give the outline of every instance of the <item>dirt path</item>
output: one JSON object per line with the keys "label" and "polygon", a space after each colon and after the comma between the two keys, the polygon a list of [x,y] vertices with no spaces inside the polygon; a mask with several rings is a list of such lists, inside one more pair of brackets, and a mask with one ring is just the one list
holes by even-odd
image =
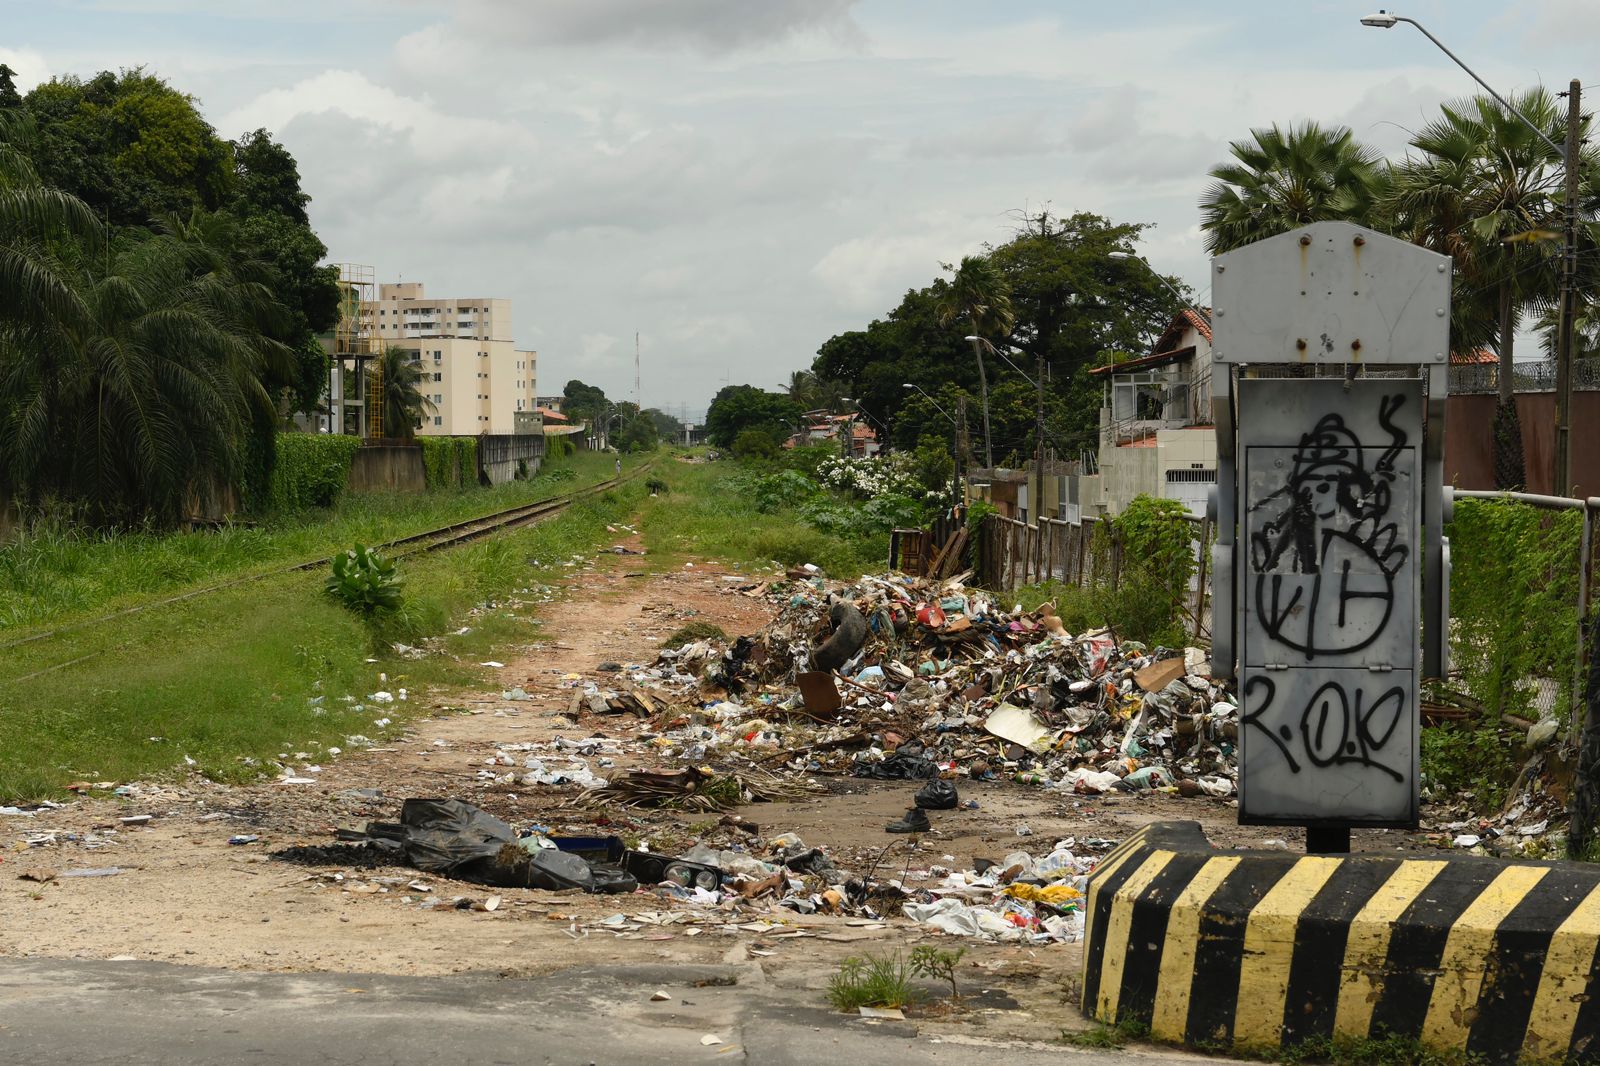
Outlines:
{"label": "dirt path", "polygon": [[[651,663],[663,638],[691,619],[715,623],[731,634],[755,631],[770,618],[766,603],[733,592],[736,575],[704,562],[660,574],[638,556],[606,554],[540,613],[549,641],[517,651],[486,689],[439,693],[401,739],[327,760],[309,783],[224,787],[198,778],[117,800],[89,800],[31,818],[0,817],[0,955],[152,960],[260,971],[320,971],[429,975],[482,970],[524,977],[577,965],[758,963],[774,980],[821,989],[843,955],[917,943],[931,936],[908,922],[798,915],[761,904],[658,926],[648,916],[674,910],[673,902],[644,895],[610,897],[485,888],[397,869],[311,868],[270,860],[266,853],[297,844],[327,844],[334,828],[393,818],[403,797],[442,796],[466,799],[514,823],[593,831],[593,814],[567,806],[572,789],[515,786],[483,777],[497,745],[638,734],[647,724],[616,716],[568,718],[574,677],[604,678],[603,663]],[[901,783],[824,779],[826,792],[801,801],[747,806],[740,812],[770,834],[795,831],[810,845],[827,845],[842,869],[863,871],[891,841],[899,845],[880,865],[914,886],[936,866],[967,870],[975,857],[1044,850],[1057,838],[1118,838],[1152,819],[1198,818],[1218,843],[1263,842],[1269,834],[1240,830],[1227,803],[1160,796],[1076,798],[1006,782],[960,786],[979,807],[942,814],[919,845],[884,834],[882,825],[905,810],[912,787]],[[1064,992],[1079,962],[1077,945],[1038,947],[966,943],[965,979],[1002,985],[1026,1007],[1006,1022],[1008,1035],[1050,1035],[1077,1020]],[[617,815],[608,829],[658,842],[658,850],[692,842],[705,815],[652,813],[646,816]],[[494,911],[422,906],[425,900],[484,902],[500,897]],[[114,867],[114,876],[68,877],[72,869]],[[499,694],[519,685],[531,698],[508,703]],[[146,825],[125,825],[120,819],[150,814]],[[24,840],[47,833],[53,841],[30,847]],[[31,870],[54,880],[23,880]],[[233,846],[236,834],[259,838]]]}

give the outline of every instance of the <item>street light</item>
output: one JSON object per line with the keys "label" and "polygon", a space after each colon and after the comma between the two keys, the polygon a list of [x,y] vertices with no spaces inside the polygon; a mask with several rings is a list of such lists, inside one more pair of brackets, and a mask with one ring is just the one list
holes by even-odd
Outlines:
{"label": "street light", "polygon": [[980,377],[980,383],[986,464],[990,470],[994,469],[986,371],[984,365],[982,351],[983,340],[979,336],[970,335],[963,338],[972,344],[977,360]]}
{"label": "street light", "polygon": [[1576,165],[1581,86],[1576,78],[1569,85],[1566,147],[1559,146],[1538,126],[1503,97],[1417,20],[1381,10],[1360,19],[1363,26],[1389,29],[1402,22],[1412,25],[1471,77],[1497,102],[1515,116],[1557,154],[1562,161],[1565,176],[1564,241],[1556,363],[1556,420],[1551,492],[1565,496],[1570,490],[1571,437],[1570,432],[1571,373],[1576,288],[1578,170]]}
{"label": "street light", "polygon": [[1135,261],[1143,264],[1150,273],[1165,286],[1184,307],[1189,308],[1193,306],[1190,300],[1181,293],[1143,257],[1125,251],[1112,251],[1107,254],[1108,258],[1124,261]]}
{"label": "street light", "polygon": [[954,418],[938,404],[936,400],[924,390],[915,384],[907,382],[903,384],[903,388],[909,389],[913,389],[922,395],[948,420],[954,425],[958,424],[955,418]]}

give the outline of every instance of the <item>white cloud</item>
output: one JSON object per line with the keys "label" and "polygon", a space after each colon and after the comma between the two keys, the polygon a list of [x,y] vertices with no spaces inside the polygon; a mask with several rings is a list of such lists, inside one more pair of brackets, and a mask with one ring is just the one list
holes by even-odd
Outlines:
{"label": "white cloud", "polygon": [[521,0],[458,0],[457,17],[464,30],[492,41],[558,45],[590,45],[619,43],[657,49],[664,44],[686,45],[703,51],[721,51],[780,41],[804,32],[819,31],[847,39],[859,33],[848,15],[856,0],[594,0],[542,0],[534,5]]}
{"label": "white cloud", "polygon": [[9,66],[15,73],[14,83],[18,92],[25,93],[37,85],[48,80],[51,76],[51,71],[43,55],[31,49],[15,49],[0,47],[0,63]]}

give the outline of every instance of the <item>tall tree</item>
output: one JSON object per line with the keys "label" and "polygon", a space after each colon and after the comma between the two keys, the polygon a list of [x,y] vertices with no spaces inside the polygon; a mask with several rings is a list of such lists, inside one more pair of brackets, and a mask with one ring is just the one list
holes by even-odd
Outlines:
{"label": "tall tree", "polygon": [[[1415,242],[1452,256],[1456,263],[1452,347],[1464,351],[1490,341],[1499,355],[1499,393],[1494,429],[1496,487],[1519,488],[1526,482],[1520,425],[1514,402],[1514,342],[1525,307],[1553,299],[1558,287],[1560,210],[1555,179],[1562,171],[1561,155],[1545,139],[1491,97],[1482,96],[1443,106],[1441,117],[1424,127],[1411,141],[1416,153],[1394,167],[1391,185],[1378,202],[1393,230]],[[1512,95],[1511,104],[1557,144],[1564,135],[1565,112],[1543,88]]]}
{"label": "tall tree", "polygon": [[422,390],[424,378],[420,361],[414,358],[412,353],[395,345],[388,345],[383,351],[379,361],[379,370],[383,401],[382,411],[383,437],[410,441],[414,438],[418,427],[434,412],[435,406]]}
{"label": "tall tree", "polygon": [[596,386],[588,385],[577,379],[571,379],[566,384],[563,391],[563,414],[576,421],[583,421],[594,424],[609,407],[609,402],[603,390]]}
{"label": "tall tree", "polygon": [[71,313],[52,314],[21,329],[0,329],[0,447],[11,483],[29,503],[51,496],[81,503],[89,518],[111,523],[135,521],[149,514],[169,522],[242,483],[252,426],[271,417],[273,402],[262,381],[288,354],[265,327],[283,313],[253,264],[234,259],[212,216],[193,224],[164,224],[154,236],[103,255],[97,249],[72,261],[69,275],[76,297]]}
{"label": "tall tree", "polygon": [[798,404],[786,395],[766,391],[751,385],[729,385],[718,391],[708,409],[706,425],[710,442],[720,447],[731,447],[736,439],[746,430],[756,430],[767,434],[776,442],[789,435],[802,412]]}
{"label": "tall tree", "polygon": [[15,86],[15,80],[16,71],[4,63],[0,63],[0,109],[11,109],[20,106],[22,99]]}
{"label": "tall tree", "polygon": [[288,395],[291,410],[309,413],[318,407],[327,385],[331,360],[317,337],[333,328],[339,317],[338,268],[318,265],[327,255],[327,249],[311,227],[306,211],[311,199],[301,188],[297,165],[292,155],[261,128],[233,143],[234,191],[226,211],[239,221],[235,231],[240,254],[263,263],[268,272],[267,283],[287,312],[280,340],[295,352],[290,376],[270,384]]}
{"label": "tall tree", "polygon": [[1311,121],[1285,130],[1276,125],[1251,131],[1251,139],[1233,142],[1229,149],[1235,161],[1215,166],[1209,174],[1216,180],[1199,200],[1206,250],[1215,255],[1318,220],[1367,220],[1381,175],[1380,156],[1357,142],[1348,127],[1325,128]]}
{"label": "tall tree", "polygon": [[53,79],[32,89],[23,102],[39,122],[40,140],[36,161],[46,183],[78,195],[113,226],[149,227],[155,218],[187,214],[194,209],[217,210],[228,204],[235,178],[231,144],[219,138],[200,113],[194,98],[173,88],[163,79],[137,68],[119,73],[103,72],[86,81],[71,76]]}

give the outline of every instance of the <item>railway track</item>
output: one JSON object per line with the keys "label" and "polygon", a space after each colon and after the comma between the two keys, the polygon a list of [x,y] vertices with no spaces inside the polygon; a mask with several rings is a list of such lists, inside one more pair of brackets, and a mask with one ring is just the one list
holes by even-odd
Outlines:
{"label": "railway track", "polygon": [[[429,553],[465,544],[499,532],[547,519],[565,510],[573,503],[629,483],[645,473],[654,465],[648,463],[634,471],[561,495],[379,543],[373,546],[398,558]],[[48,640],[119,619],[192,600],[224,590],[275,577],[313,570],[330,565],[333,555],[318,558],[241,576],[175,595],[136,605],[114,612],[0,643],[0,651]],[[102,649],[13,679],[10,683],[19,683],[93,658],[110,649]]]}

